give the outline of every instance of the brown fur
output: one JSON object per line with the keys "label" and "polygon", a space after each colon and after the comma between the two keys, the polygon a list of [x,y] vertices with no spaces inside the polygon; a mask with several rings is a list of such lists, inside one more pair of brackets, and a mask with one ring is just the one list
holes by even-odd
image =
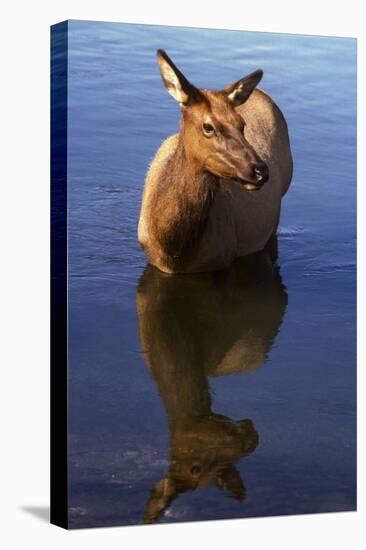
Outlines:
{"label": "brown fur", "polygon": [[[167,265],[173,270],[182,269],[187,261],[191,260],[207,225],[209,210],[215,195],[217,184],[217,178],[208,173],[202,173],[194,179],[187,169],[187,161],[183,143],[181,138],[175,153],[171,160],[166,167],[164,178],[160,179],[156,191],[151,200],[149,224],[150,229],[154,234],[161,247],[165,251]],[[179,177],[181,186],[176,187],[175,183]],[[163,208],[159,201],[164,195],[164,203]],[[196,185],[191,185],[193,180]]]}

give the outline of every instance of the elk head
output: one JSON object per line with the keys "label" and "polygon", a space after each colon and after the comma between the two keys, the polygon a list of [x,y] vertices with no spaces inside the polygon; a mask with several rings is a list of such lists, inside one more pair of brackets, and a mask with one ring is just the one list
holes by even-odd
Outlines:
{"label": "elk head", "polygon": [[212,91],[199,89],[192,85],[175,65],[163,50],[158,50],[157,57],[162,78],[167,90],[180,105],[182,112],[182,133],[187,160],[193,162],[198,169],[212,174],[223,179],[239,180],[247,190],[257,190],[268,180],[268,167],[245,137],[245,121],[235,108],[247,100],[261,79],[263,74],[262,70],[257,70],[220,91]]}

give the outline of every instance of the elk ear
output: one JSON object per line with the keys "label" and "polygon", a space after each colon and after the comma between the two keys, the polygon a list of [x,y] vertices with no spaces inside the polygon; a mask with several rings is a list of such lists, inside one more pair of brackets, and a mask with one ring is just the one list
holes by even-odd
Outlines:
{"label": "elk ear", "polygon": [[167,90],[178,103],[182,106],[186,106],[196,102],[200,101],[201,97],[199,90],[192,85],[185,77],[175,65],[164,50],[159,49],[157,52],[157,58],[159,65],[162,78],[165,86]]}
{"label": "elk ear", "polygon": [[259,69],[236,82],[229,85],[223,90],[223,92],[233,104],[235,107],[240,105],[246,101],[260,81],[263,75],[263,71]]}

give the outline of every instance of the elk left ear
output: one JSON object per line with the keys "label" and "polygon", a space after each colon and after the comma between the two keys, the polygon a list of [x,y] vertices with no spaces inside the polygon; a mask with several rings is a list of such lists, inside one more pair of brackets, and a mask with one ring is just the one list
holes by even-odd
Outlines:
{"label": "elk left ear", "polygon": [[178,103],[183,107],[201,101],[201,95],[198,89],[190,83],[169,57],[164,50],[159,49],[157,52],[157,58],[163,82],[167,90]]}
{"label": "elk left ear", "polygon": [[246,101],[260,81],[263,75],[263,71],[259,69],[236,82],[229,85],[223,90],[223,92],[233,104],[235,107],[240,105]]}

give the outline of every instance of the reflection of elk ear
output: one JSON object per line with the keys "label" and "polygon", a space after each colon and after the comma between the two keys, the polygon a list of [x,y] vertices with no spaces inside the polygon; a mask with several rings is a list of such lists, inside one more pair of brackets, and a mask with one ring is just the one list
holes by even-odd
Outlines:
{"label": "reflection of elk ear", "polygon": [[240,428],[241,433],[243,437],[242,441],[243,445],[243,450],[246,456],[252,453],[257,448],[259,441],[259,435],[250,419],[239,420],[238,424]]}
{"label": "reflection of elk ear", "polygon": [[153,488],[149,499],[147,503],[147,509],[144,518],[144,523],[149,524],[154,522],[159,519],[159,518],[168,507],[177,494],[177,489],[174,480],[169,477],[163,477]]}
{"label": "reflection of elk ear", "polygon": [[242,480],[239,472],[233,464],[229,464],[218,472],[217,477],[216,483],[218,487],[230,495],[241,502],[245,499],[246,495],[246,490]]}

